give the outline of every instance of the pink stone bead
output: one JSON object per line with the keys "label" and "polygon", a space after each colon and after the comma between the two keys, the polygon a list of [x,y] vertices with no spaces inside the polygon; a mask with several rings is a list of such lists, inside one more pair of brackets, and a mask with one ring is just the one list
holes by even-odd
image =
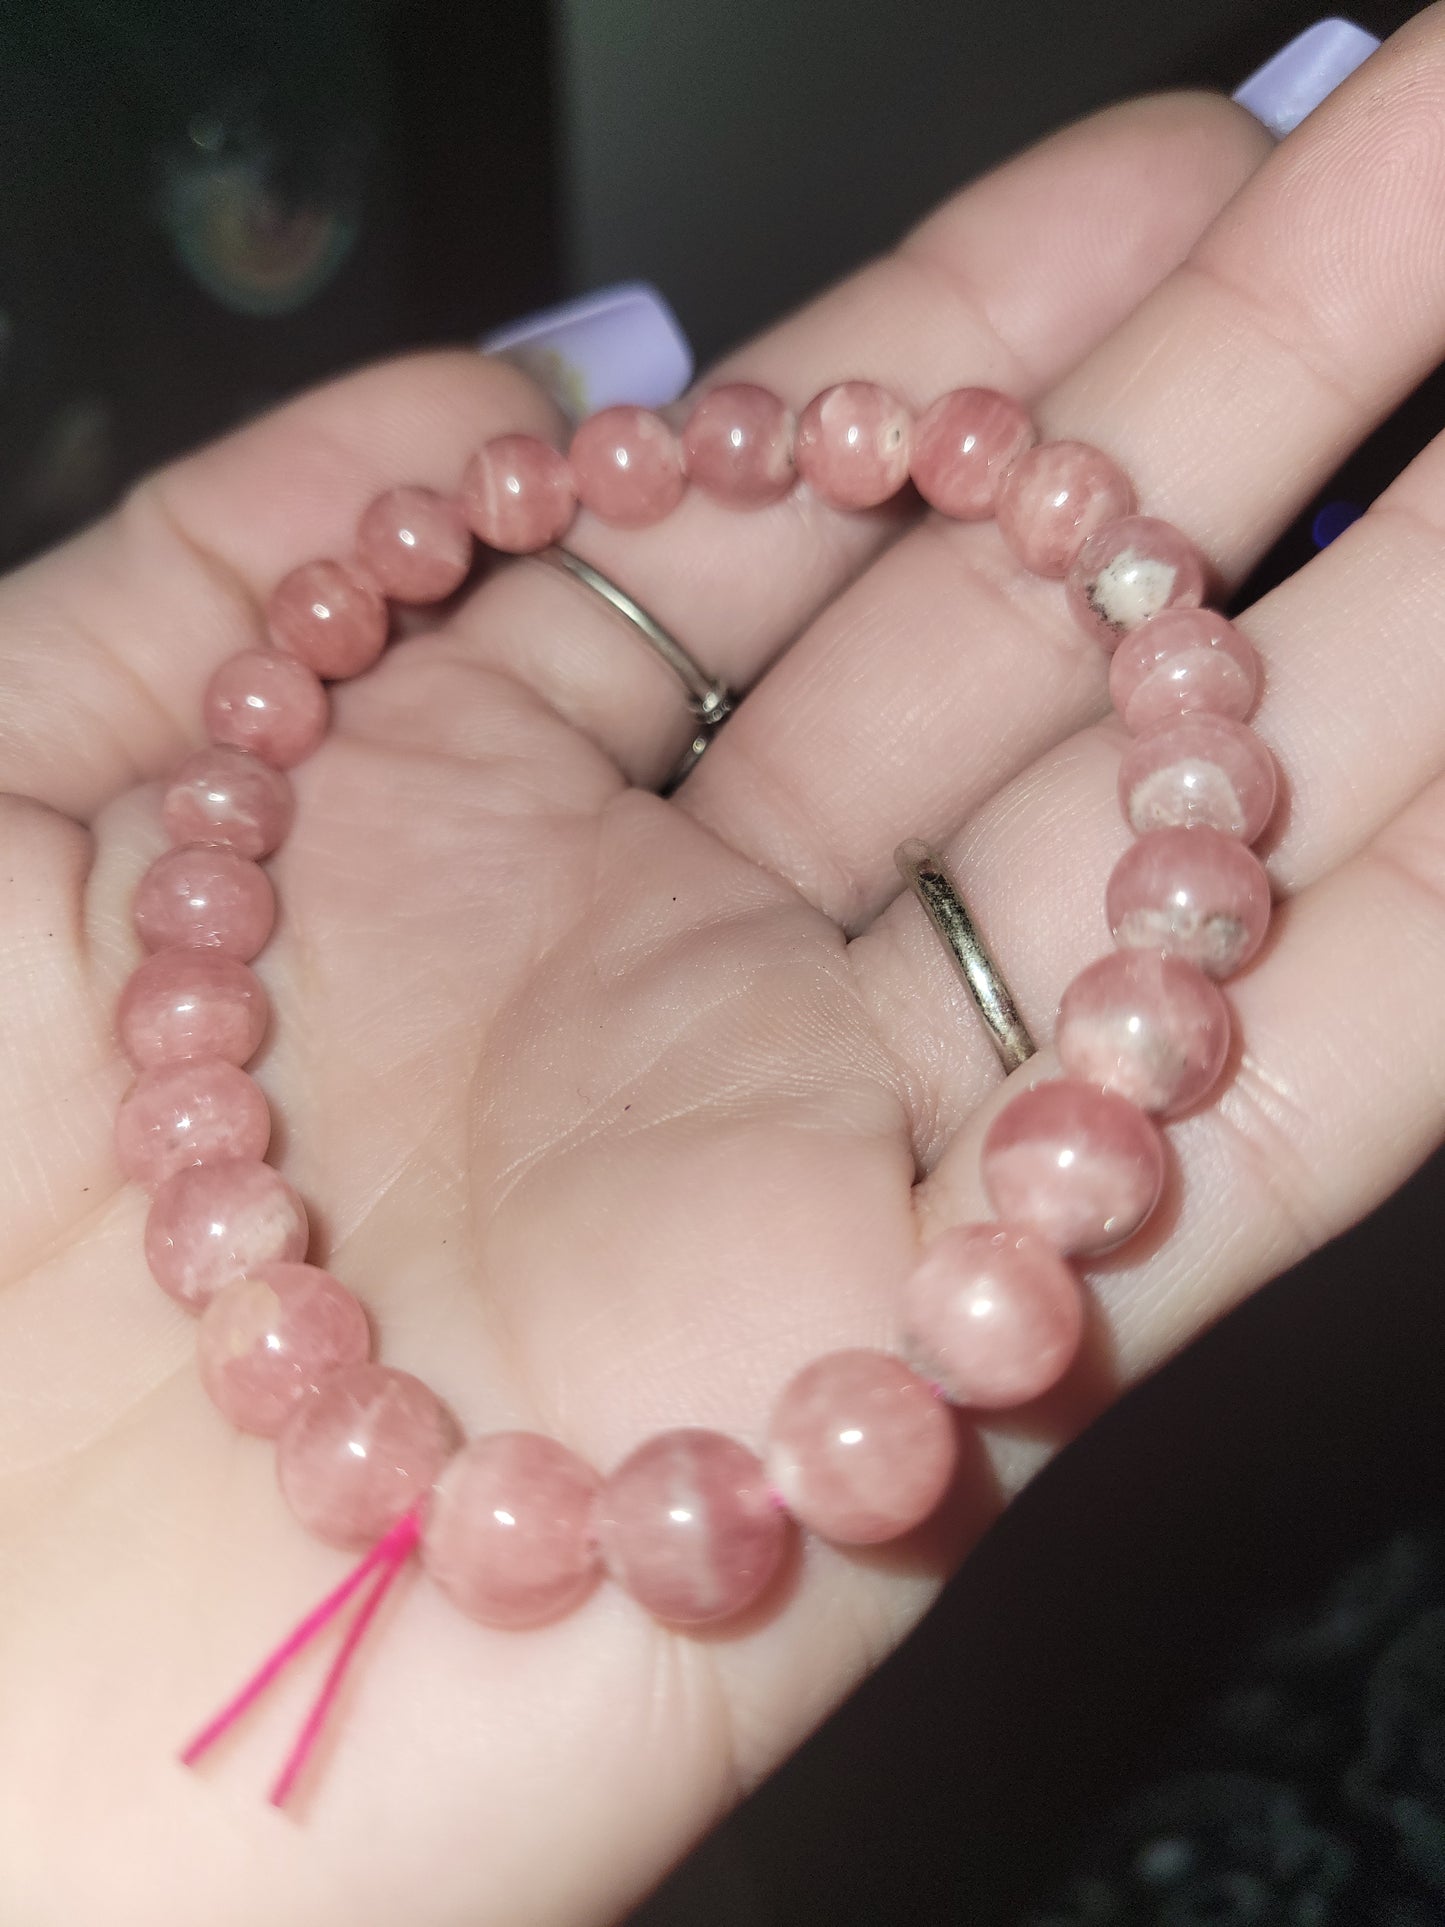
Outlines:
{"label": "pink stone bead", "polygon": [[1273,813],[1276,797],[1276,769],[1273,758],[1259,737],[1244,724],[1199,713],[1179,719],[1158,730],[1136,737],[1122,757],[1119,773],[1119,800],[1126,819],[1137,833],[1174,826],[1209,826],[1250,844],[1262,833]]}
{"label": "pink stone bead", "polygon": [[453,1458],[441,1475],[425,1526],[421,1557],[431,1577],[461,1611],[484,1624],[513,1630],[552,1621],[581,1603],[600,1575],[600,1558],[592,1533],[592,1511],[603,1482],[597,1473],[573,1452],[546,1436],[525,1432],[510,1432],[477,1437]]}
{"label": "pink stone bead", "polygon": [[1237,839],[1210,827],[1161,829],[1140,838],[1118,861],[1106,887],[1106,911],[1113,934],[1121,947],[1166,951],[1189,960],[1211,977],[1222,978],[1237,970],[1255,954],[1267,931],[1271,905],[1269,879],[1257,858]]}
{"label": "pink stone bead", "polygon": [[685,425],[682,440],[685,468],[690,479],[712,497],[733,508],[752,508],[779,500],[791,490],[796,478],[793,455],[796,424],[794,416],[777,395],[759,385],[738,382],[720,385],[702,396],[694,406]]}
{"label": "pink stone bead", "polygon": [[326,693],[315,673],[292,655],[245,650],[222,663],[210,680],[203,706],[205,726],[214,742],[248,751],[276,769],[289,769],[312,753],[324,738],[329,712]]}
{"label": "pink stone bead", "polygon": [[550,445],[531,435],[511,434],[490,440],[472,457],[465,472],[461,489],[463,511],[474,534],[492,549],[508,553],[531,553],[558,541],[571,525],[576,511],[577,495],[571,467],[566,458]]}
{"label": "pink stone bead", "polygon": [[122,1048],[132,1063],[141,1068],[195,1056],[216,1057],[241,1066],[258,1050],[267,1022],[267,999],[258,978],[242,961],[212,951],[166,948],[147,958],[131,975],[118,1002],[117,1031]]}
{"label": "pink stone bead", "polygon": [[126,1177],[153,1188],[189,1165],[228,1159],[261,1159],[270,1137],[270,1118],[266,1100],[252,1078],[234,1065],[219,1059],[190,1059],[143,1070],[118,1107],[115,1130],[117,1158]]}
{"label": "pink stone bead", "polygon": [[1168,1116],[1189,1109],[1214,1086],[1224,1066],[1230,1039],[1229,1009],[1219,989],[1194,965],[1170,954],[1144,950],[1121,950],[1099,959],[1076,976],[1061,1000],[1054,1041],[1066,1076],[1114,1092],[1147,1111]]}
{"label": "pink stone bead", "polygon": [[293,812],[293,796],[289,778],[245,751],[213,744],[186,759],[166,790],[161,807],[162,822],[173,844],[204,843],[222,845],[249,859],[264,857],[277,848],[290,828]]}
{"label": "pink stone bead", "polygon": [[1205,712],[1240,721],[1254,707],[1259,685],[1259,661],[1253,646],[1234,625],[1213,610],[1175,607],[1158,614],[1125,637],[1111,659],[1109,683],[1112,702],[1125,724],[1135,735],[1165,725],[1188,713]]}
{"label": "pink stone bead", "polygon": [[1118,466],[1098,449],[1075,441],[1046,442],[1024,452],[1011,464],[998,490],[995,511],[1002,538],[1024,566],[1040,576],[1063,579],[1088,536],[1105,524],[1132,514],[1135,505],[1132,486]]}
{"label": "pink stone bead", "polygon": [[387,491],[372,502],[361,516],[357,537],[357,556],[367,575],[385,595],[406,603],[428,604],[452,595],[468,575],[472,559],[472,542],[458,505],[427,487],[401,486]]}
{"label": "pink stone bead", "polygon": [[1193,546],[1171,523],[1137,514],[1098,528],[1084,542],[1069,569],[1065,584],[1067,601],[1084,631],[1109,652],[1116,648],[1121,638],[1170,606],[1198,606],[1204,598],[1204,564]]}
{"label": "pink stone bead", "polygon": [[766,1462],[769,1478],[795,1518],[823,1538],[843,1544],[873,1544],[895,1539],[932,1514],[948,1486],[956,1460],[956,1441],[952,1418],[928,1385],[896,1358],[871,1350],[849,1350],[820,1357],[789,1381],[773,1411]]}
{"label": "pink stone bead", "polygon": [[592,415],[578,427],[571,444],[569,457],[579,500],[588,509],[610,524],[631,528],[647,526],[663,519],[680,503],[686,484],[680,445],[670,426],[651,410],[634,406],[613,406]]}
{"label": "pink stone bead", "polygon": [[383,595],[353,570],[335,560],[315,560],[293,570],[280,581],[269,598],[266,611],[269,634],[276,649],[298,658],[322,678],[345,679],[364,672],[377,661],[386,643],[390,618]]}
{"label": "pink stone bead", "polygon": [[637,1449],[605,1482],[595,1510],[594,1525],[608,1569],[619,1584],[656,1618],[678,1625],[704,1624],[733,1616],[761,1595],[779,1567],[787,1539],[786,1517],[773,1502],[765,1469],[756,1456],[728,1437],[702,1429],[679,1429],[653,1437]]}
{"label": "pink stone bead", "polygon": [[190,1310],[199,1311],[223,1285],[274,1260],[295,1261],[304,1259],[309,1239],[308,1219],[299,1194],[277,1171],[256,1158],[215,1162],[182,1169],[160,1186],[151,1205],[145,1233],[145,1258],[154,1277],[166,1292]]}
{"label": "pink stone bead", "polygon": [[982,1177],[991,1202],[1001,1218],[1032,1226],[1061,1252],[1096,1254],[1119,1246],[1143,1224],[1159,1198],[1164,1178],[1164,1154],[1159,1132],[1143,1111],[1127,1100],[1068,1078],[1043,1083],[1014,1097],[997,1116],[985,1136],[981,1156]]}
{"label": "pink stone bead", "polygon": [[1049,1391],[1066,1374],[1077,1354],[1084,1326],[1084,1299],[1073,1270],[1044,1237],[1023,1225],[990,1222],[951,1227],[930,1245],[904,1286],[901,1309],[905,1352],[956,1403],[995,1411],[1025,1404]]}
{"label": "pink stone bead", "polygon": [[274,1438],[300,1400],[317,1389],[329,1372],[367,1360],[371,1342],[368,1320],[360,1302],[330,1272],[301,1262],[274,1262],[258,1267],[222,1286],[204,1307],[197,1333],[197,1360],[202,1385],[221,1413],[242,1432]]}
{"label": "pink stone bead", "polygon": [[294,1408],[277,1439],[277,1475],[283,1495],[302,1526],[327,1543],[348,1549],[370,1546],[414,1506],[426,1507],[438,1475],[461,1441],[455,1421],[431,1391],[414,1375],[373,1363],[358,1363],[335,1370]]}
{"label": "pink stone bead", "polygon": [[870,382],[850,381],[825,389],[809,403],[798,420],[795,444],[796,469],[819,499],[839,509],[867,509],[881,504],[896,494],[908,479],[914,429],[909,411],[884,388]]}
{"label": "pink stone bead", "polygon": [[220,845],[194,844],[172,849],[155,860],[137,885],[133,909],[135,929],[148,950],[175,947],[210,950],[245,961],[255,956],[269,938],[275,917],[275,894],[269,879],[256,863]]}
{"label": "pink stone bead", "polygon": [[964,388],[948,392],[932,404],[915,425],[911,476],[922,498],[934,508],[956,520],[983,520],[993,514],[998,490],[1011,463],[1035,442],[1035,430],[1027,409],[1010,397],[986,388]]}

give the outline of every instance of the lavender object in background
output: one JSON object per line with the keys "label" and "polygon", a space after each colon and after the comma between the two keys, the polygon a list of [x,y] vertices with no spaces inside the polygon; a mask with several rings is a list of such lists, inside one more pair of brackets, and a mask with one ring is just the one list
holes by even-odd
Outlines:
{"label": "lavender object in background", "polygon": [[647,283],[636,282],[611,286],[533,315],[486,336],[477,344],[485,352],[503,354],[544,385],[573,420],[618,403],[656,408],[675,400],[687,387],[693,372],[693,354],[675,315],[659,293]]}
{"label": "lavender object in background", "polygon": [[1278,138],[1286,136],[1382,44],[1376,37],[1344,18],[1331,18],[1316,23],[1292,40],[1245,81],[1232,96]]}

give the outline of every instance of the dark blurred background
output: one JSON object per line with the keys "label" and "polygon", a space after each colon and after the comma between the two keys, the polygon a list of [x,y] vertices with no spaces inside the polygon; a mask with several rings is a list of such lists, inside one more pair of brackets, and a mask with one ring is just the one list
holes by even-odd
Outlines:
{"label": "dark blurred background", "polygon": [[[397,347],[474,337],[561,295],[630,277],[654,280],[673,301],[701,361],[846,269],[971,175],[1063,121],[1131,91],[1193,83],[1228,89],[1315,17],[1308,7],[1221,0],[945,5],[942,0],[727,0],[707,7],[650,0],[455,6],[440,0],[23,0],[0,14],[0,562],[12,562],[92,515],[148,465],[316,378]],[[1441,1168],[1438,1161],[1364,1227],[1272,1287],[1119,1407],[1015,1504],[910,1644],[635,1916],[631,1927],[806,1927],[812,1922],[971,1927],[1422,1927],[1445,1921],[1445,1553]],[[1339,474],[1260,571],[1242,601],[1297,565],[1442,425],[1442,384],[1434,379]],[[1383,35],[1415,9],[1364,5],[1351,17]]]}

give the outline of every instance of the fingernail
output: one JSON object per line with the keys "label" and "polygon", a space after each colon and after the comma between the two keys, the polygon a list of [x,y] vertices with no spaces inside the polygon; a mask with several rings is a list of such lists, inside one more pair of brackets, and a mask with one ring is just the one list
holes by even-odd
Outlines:
{"label": "fingernail", "polygon": [[1279,139],[1289,134],[1381,45],[1379,39],[1343,17],[1317,22],[1292,40],[1246,80],[1232,97]]}
{"label": "fingernail", "polygon": [[549,390],[565,412],[576,419],[619,402],[657,408],[673,401],[686,390],[693,374],[693,354],[675,314],[655,288],[637,281],[600,290],[537,313],[484,336],[478,344],[482,352],[504,355]]}

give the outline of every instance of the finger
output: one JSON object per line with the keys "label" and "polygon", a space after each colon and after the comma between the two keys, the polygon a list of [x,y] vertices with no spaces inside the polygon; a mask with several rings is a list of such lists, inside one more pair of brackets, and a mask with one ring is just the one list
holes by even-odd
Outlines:
{"label": "finger", "polygon": [[[313,555],[349,554],[357,516],[376,492],[405,479],[450,490],[476,445],[502,431],[556,432],[551,405],[508,365],[461,353],[415,358],[335,382],[154,478],[102,525],[11,578],[0,597],[0,783],[82,816],[127,783],[162,770],[196,734],[199,694],[216,662],[260,636],[258,604],[286,570]],[[1225,116],[1217,105],[1144,103],[1065,134],[981,185],[914,245],[919,265],[901,272],[932,290],[918,305],[919,338],[940,366],[955,335],[959,369],[988,368],[1009,355],[995,329],[946,278],[953,249],[1001,252],[1000,235],[1031,212],[1046,251],[1069,224],[1059,202],[1070,181],[1108,188],[1142,177],[1131,223],[1085,221],[1097,254],[1093,278],[1085,280],[1074,352],[1105,330],[1188,242],[1257,156],[1263,137],[1242,115]],[[881,536],[801,505],[725,523],[733,537],[750,524],[752,580],[787,583],[769,624],[736,600],[722,607],[711,594],[719,580],[735,579],[740,556],[711,571],[701,559],[720,526],[702,503],[701,536],[682,541],[681,598],[700,594],[720,618],[716,633],[693,638],[701,649],[736,629],[758,655],[857,564],[858,544]],[[560,649],[555,674],[547,668],[548,604],[530,605],[520,640],[505,621],[510,585],[496,599],[502,654],[530,678],[565,716],[595,713],[598,733],[606,736],[609,704],[631,719],[635,676],[643,703],[676,718],[676,692],[639,648],[629,661],[612,634],[586,650]],[[1036,265],[992,280],[991,295],[1018,333],[1017,357],[1037,356],[1037,381],[1049,379],[1070,356],[1063,324],[1041,322],[1045,285]],[[673,535],[638,536],[638,593],[657,594],[645,557],[666,561]],[[577,538],[605,563],[615,538],[584,525]],[[853,312],[880,331],[876,291],[859,296]],[[580,614],[572,602],[554,603],[557,633],[569,635]],[[835,328],[850,304],[843,293],[820,304]],[[723,672],[744,674],[742,655],[716,659]],[[813,533],[798,546],[796,523]]]}
{"label": "finger", "polygon": [[199,734],[201,691],[218,662],[264,636],[260,606],[279,577],[311,556],[350,555],[358,516],[376,493],[407,479],[451,489],[476,444],[503,431],[552,432],[556,411],[526,379],[504,363],[461,352],[419,356],[366,370],[323,387],[148,480],[107,520],[11,576],[0,587],[0,785],[86,819],[116,791],[171,767]]}
{"label": "finger", "polygon": [[[1174,1168],[1161,1237],[1146,1233],[1117,1259],[1091,1265],[1090,1277],[1117,1383],[1128,1383],[1152,1369],[1249,1292],[1353,1224],[1403,1182],[1445,1135],[1445,1020],[1437,990],[1445,951],[1445,783],[1436,782],[1353,858],[1290,901],[1268,954],[1231,988],[1244,1047],[1219,1101],[1168,1130]],[[918,1194],[924,1230],[990,1214],[978,1177],[978,1146],[1001,1093],[951,1145]],[[1010,1485],[1021,1481],[1058,1434],[1082,1421],[1088,1410],[1063,1398],[1049,1412],[998,1434],[997,1451]]]}
{"label": "finger", "polygon": [[[1082,1424],[1113,1387],[1148,1370],[1249,1290],[1344,1228],[1402,1181],[1445,1132],[1445,1027],[1433,1021],[1445,899],[1445,670],[1436,641],[1445,609],[1445,437],[1421,455],[1362,521],[1245,618],[1265,646],[1269,690],[1259,720],[1288,774],[1288,805],[1273,841],[1270,868],[1287,899],[1262,959],[1229,987],[1237,1019],[1236,1061],[1216,1102],[1167,1131],[1176,1165],[1161,1213],[1121,1257],[1091,1268],[1109,1370],[1075,1382],[1019,1428],[1001,1432],[997,1458],[1007,1484],[1018,1483],[1050,1446]],[[1048,1043],[1061,990],[1081,965],[1110,948],[1102,907],[1106,874],[1129,840],[1115,794],[1122,729],[1113,723],[1080,732],[993,799],[949,849],[949,861],[1035,1036],[1047,1046],[1005,1090],[1057,1071]],[[900,900],[850,950],[862,987],[896,1058],[920,1068],[913,1097],[919,1155],[930,1173],[918,1193],[922,1230],[992,1214],[977,1171],[980,1138],[1006,1097],[984,1032],[916,905]],[[1361,674],[1364,637],[1373,661],[1389,660],[1395,675]]]}
{"label": "finger", "polygon": [[[1265,660],[1265,692],[1253,723],[1281,768],[1282,801],[1262,847],[1277,893],[1302,891],[1359,851],[1445,769],[1445,451],[1444,434],[1426,449],[1359,522],[1241,618]],[[1035,1037],[1048,1036],[1061,991],[1077,969],[1111,944],[1102,909],[1107,875],[1130,838],[1117,798],[1117,770],[1127,734],[1114,719],[1075,734],[991,798],[947,846],[948,860]],[[872,999],[887,1025],[901,1061],[931,1068],[918,1118],[927,1157],[998,1081],[998,1069],[974,1010],[911,898],[900,897],[852,947]]]}
{"label": "finger", "polygon": [[[760,382],[800,409],[826,383],[863,371],[917,406],[951,386],[983,381],[1035,396],[1102,338],[1179,259],[1270,147],[1260,128],[1239,110],[1207,95],[1133,101],[1067,130],[964,190],[896,249],[729,359],[716,376]],[[688,648],[709,673],[744,688],[823,604],[899,531],[899,511],[843,516],[800,489],[774,507],[740,514],[693,490],[666,522],[650,529],[619,532],[584,514],[567,545],[621,584]],[[691,729],[672,673],[594,597],[531,562],[497,575],[463,613],[459,626],[470,655],[531,683],[553,708],[588,730],[636,781],[653,783],[670,769]]]}
{"label": "finger", "polygon": [[[1135,479],[1143,508],[1172,520],[1198,541],[1225,583],[1239,579],[1355,443],[1437,361],[1445,334],[1445,18],[1437,8],[1395,38],[1268,160],[1191,254],[1123,326],[1045,399],[1038,412],[1045,432],[1101,441]],[[1020,575],[992,525],[959,526],[934,517],[902,542],[831,608],[751,697],[688,788],[688,806],[742,850],[779,871],[840,920],[859,922],[895,889],[890,852],[905,835],[941,836],[997,785],[1105,704],[1105,660],[1074,631],[1057,585]]]}

